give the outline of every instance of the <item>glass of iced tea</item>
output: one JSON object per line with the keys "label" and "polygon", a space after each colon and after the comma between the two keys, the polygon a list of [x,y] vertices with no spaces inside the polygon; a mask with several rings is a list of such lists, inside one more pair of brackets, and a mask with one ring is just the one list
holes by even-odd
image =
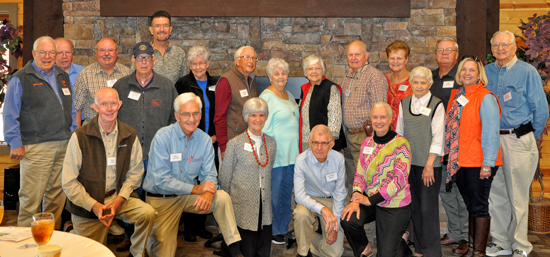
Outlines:
{"label": "glass of iced tea", "polygon": [[33,220],[31,224],[31,230],[33,237],[35,241],[39,246],[48,243],[52,235],[54,230],[55,220],[53,213],[38,213],[33,215]]}
{"label": "glass of iced tea", "polygon": [[4,206],[3,201],[0,201],[0,226],[1,224],[3,219],[4,213]]}

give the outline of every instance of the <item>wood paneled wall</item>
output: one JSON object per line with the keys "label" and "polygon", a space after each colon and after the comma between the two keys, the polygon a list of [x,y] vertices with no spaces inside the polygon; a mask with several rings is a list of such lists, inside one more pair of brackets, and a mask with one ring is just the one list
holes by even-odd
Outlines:
{"label": "wood paneled wall", "polygon": [[528,17],[532,17],[535,13],[539,15],[547,14],[550,10],[550,0],[500,0],[500,30],[508,30],[516,34],[522,33],[518,27],[520,26],[520,20],[527,21]]}

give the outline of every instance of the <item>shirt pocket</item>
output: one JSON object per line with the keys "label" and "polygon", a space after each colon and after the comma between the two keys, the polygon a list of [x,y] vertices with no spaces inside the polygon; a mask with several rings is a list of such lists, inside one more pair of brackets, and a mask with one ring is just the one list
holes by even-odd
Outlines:
{"label": "shirt pocket", "polygon": [[524,94],[525,87],[520,87],[512,85],[508,85],[507,87],[506,85],[506,90],[505,95],[509,93],[511,97],[508,101],[504,101],[504,105],[508,107],[517,108],[518,108],[523,105],[526,101],[526,100],[523,94]]}

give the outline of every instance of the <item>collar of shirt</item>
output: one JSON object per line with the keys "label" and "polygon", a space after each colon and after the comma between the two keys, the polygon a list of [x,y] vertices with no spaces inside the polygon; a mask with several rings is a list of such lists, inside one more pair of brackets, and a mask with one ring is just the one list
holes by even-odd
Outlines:
{"label": "collar of shirt", "polygon": [[99,120],[98,122],[100,133],[102,136],[117,135],[118,131],[118,118],[115,122],[115,126],[113,131],[110,133],[106,133],[102,127],[101,123],[100,122]]}
{"label": "collar of shirt", "polygon": [[[428,103],[431,96],[431,92],[429,90],[428,93],[422,97],[420,98],[416,98],[416,96],[414,94],[412,95],[411,104],[412,107],[418,107],[422,106],[426,107]],[[419,109],[421,108],[415,109],[417,108],[413,108],[411,109],[414,114],[418,114],[420,110]],[[416,101],[419,101],[420,105],[415,105]]]}
{"label": "collar of shirt", "polygon": [[[185,139],[185,141],[188,141],[187,135],[185,135],[185,134],[181,128],[179,121],[173,124],[177,124],[176,127],[175,131],[177,136],[180,140],[183,139]],[[189,142],[190,141],[195,137],[192,135],[196,134],[193,132],[189,138]]]}
{"label": "collar of shirt", "polygon": [[505,67],[507,72],[515,63],[516,63],[518,59],[517,56],[514,55],[513,59],[509,62],[501,67],[500,68],[497,60],[495,63],[496,67],[500,69],[501,68]]}
{"label": "collar of shirt", "polygon": [[48,77],[53,75],[55,71],[55,66],[53,66],[49,74],[45,72],[46,71],[40,69],[36,64],[34,60],[32,63],[32,64],[35,70],[40,74],[44,76],[48,76]]}
{"label": "collar of shirt", "polygon": [[[166,53],[171,51],[172,43],[171,45],[170,41],[168,41],[168,47],[165,51],[165,55]],[[160,53],[160,51],[159,51],[155,48],[153,46],[153,50],[154,50],[156,54],[158,54],[162,56]],[[154,42],[154,41],[151,41],[150,43],[152,47]]]}
{"label": "collar of shirt", "polygon": [[357,74],[361,73],[367,68],[369,64],[368,61],[360,68],[360,69],[354,72],[350,69],[346,75],[347,77],[356,78],[357,76]]}
{"label": "collar of shirt", "polygon": [[[95,66],[93,66],[94,70],[94,74],[100,74],[102,73],[108,76],[109,76],[101,67],[97,62],[94,62]],[[113,74],[112,72],[111,76],[116,73],[120,73],[119,68],[121,64],[120,64],[116,62],[114,67]]]}
{"label": "collar of shirt", "polygon": [[146,80],[143,81],[142,82],[136,72],[135,78],[136,76],[136,81],[139,83],[142,88],[142,90],[145,90],[150,82],[152,81],[153,76],[153,72],[151,72],[151,73]]}
{"label": "collar of shirt", "polygon": [[77,69],[77,67],[73,62],[72,64],[71,62],[70,67],[68,74],[70,75],[74,74],[78,74],[81,70],[82,69]]}
{"label": "collar of shirt", "polygon": [[[328,165],[329,165],[329,154],[327,151],[327,155],[325,160],[323,163],[319,162],[319,161],[315,156],[312,149],[308,149],[307,157],[310,163],[315,165],[321,169],[321,170]],[[324,174],[318,174],[322,176]]]}

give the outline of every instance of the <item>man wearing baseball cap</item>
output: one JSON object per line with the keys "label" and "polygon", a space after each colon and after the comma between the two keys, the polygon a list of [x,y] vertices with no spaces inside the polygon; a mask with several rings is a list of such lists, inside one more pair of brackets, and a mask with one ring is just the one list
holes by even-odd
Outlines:
{"label": "man wearing baseball cap", "polygon": [[[153,71],[153,67],[155,61],[153,48],[149,42],[140,42],[134,46],[132,53],[132,62],[136,70],[131,74],[118,80],[113,87],[118,93],[123,103],[118,116],[121,121],[129,125],[135,129],[143,149],[144,177],[147,171],[149,150],[151,142],[158,129],[176,122],[173,105],[174,101],[178,94],[172,82],[167,78]],[[117,251],[123,251],[129,249],[130,245],[130,237],[133,231],[126,226],[125,240],[121,244],[117,245]],[[137,192],[143,200],[142,186]]]}

